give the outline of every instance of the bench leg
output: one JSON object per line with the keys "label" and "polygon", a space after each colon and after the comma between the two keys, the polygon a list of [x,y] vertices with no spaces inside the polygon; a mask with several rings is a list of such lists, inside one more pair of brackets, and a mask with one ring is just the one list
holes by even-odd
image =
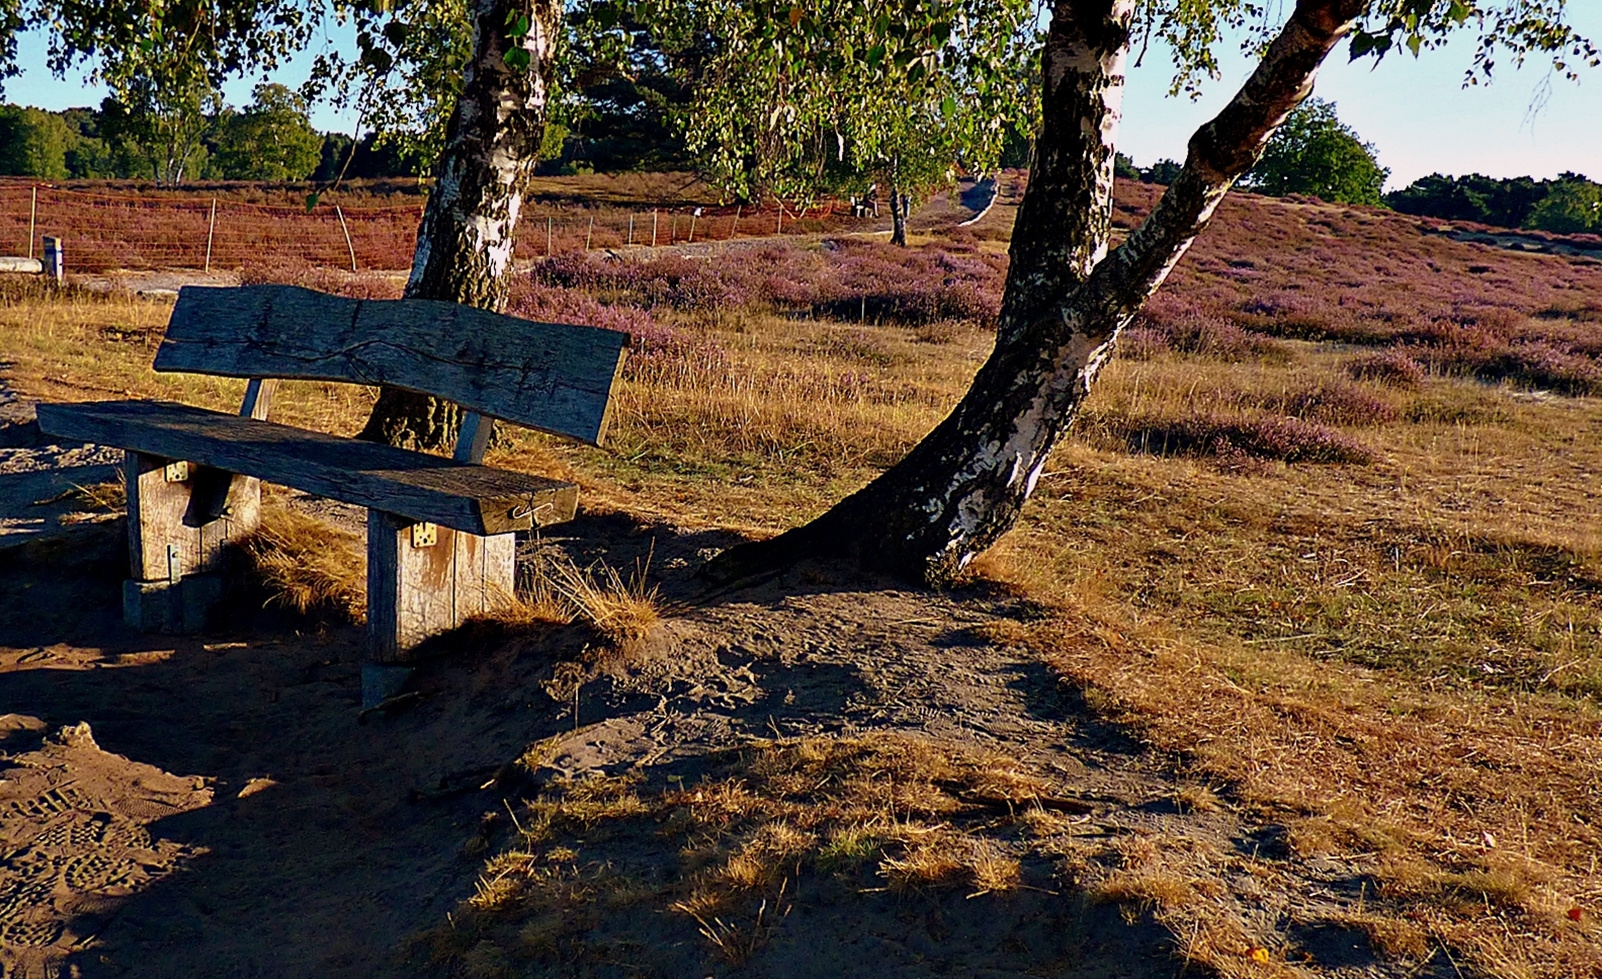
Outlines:
{"label": "bench leg", "polygon": [[222,595],[219,570],[227,547],[257,529],[260,522],[260,480],[141,454],[128,452],[125,463],[130,565],[130,579],[124,586],[124,618],[129,626],[145,631],[190,632],[200,630],[211,605]]}
{"label": "bench leg", "polygon": [[455,628],[472,616],[494,612],[513,601],[515,576],[515,533],[482,536],[426,525],[433,533],[413,534],[413,520],[369,509],[367,549],[368,638],[371,658],[383,664],[404,661],[409,650],[430,636]]}

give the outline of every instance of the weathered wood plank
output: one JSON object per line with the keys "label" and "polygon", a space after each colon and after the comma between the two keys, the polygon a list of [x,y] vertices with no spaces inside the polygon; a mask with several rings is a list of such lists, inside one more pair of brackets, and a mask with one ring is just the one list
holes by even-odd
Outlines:
{"label": "weathered wood plank", "polygon": [[404,661],[407,651],[430,636],[455,628],[471,617],[501,609],[513,600],[515,580],[515,533],[481,536],[439,528],[432,544],[414,547],[411,520],[375,510],[368,510],[368,635],[370,655],[380,663]]}
{"label": "weathered wood plank", "polygon": [[0,256],[0,272],[31,274],[38,274],[42,272],[44,267],[42,261],[38,259],[19,257]]}
{"label": "weathered wood plank", "polygon": [[422,300],[354,300],[290,286],[263,285],[234,288],[184,286],[155,361],[155,369],[241,377],[272,377],[384,384],[442,397],[484,415],[596,444],[603,438],[610,392],[630,340],[626,333],[583,326],[539,323],[451,303]]}
{"label": "weathered wood plank", "polygon": [[52,435],[119,447],[154,456],[182,460],[293,487],[324,497],[381,510],[475,534],[498,534],[571,520],[576,510],[577,488],[573,484],[489,467],[462,465],[439,457],[171,403],[133,401],[80,404],[40,404],[38,410],[39,427]]}

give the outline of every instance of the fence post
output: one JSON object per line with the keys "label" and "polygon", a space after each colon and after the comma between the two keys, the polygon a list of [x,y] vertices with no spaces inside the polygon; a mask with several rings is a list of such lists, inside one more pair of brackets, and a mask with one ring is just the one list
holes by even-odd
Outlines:
{"label": "fence post", "polygon": [[730,231],[726,239],[731,241],[736,234],[741,212],[741,205],[737,204],[736,214],[731,224]]}
{"label": "fence post", "polygon": [[784,213],[782,198],[776,198],[777,210],[777,223],[776,234],[782,234],[782,224]]}
{"label": "fence post", "polygon": [[216,216],[216,198],[212,197],[211,202],[205,253],[204,272],[209,273],[211,264]]}
{"label": "fence post", "polygon": [[675,211],[671,212],[670,227],[670,244],[676,243],[677,212]]}
{"label": "fence post", "polygon": [[633,243],[634,219],[634,215],[630,212],[628,222],[628,228],[627,245],[631,247]]}
{"label": "fence post", "polygon": [[35,258],[35,242],[37,207],[37,185],[32,185],[28,242],[28,259]]}
{"label": "fence post", "polygon": [[358,271],[355,253],[352,241],[345,218],[344,219],[340,205],[335,205],[335,212],[342,230],[347,246],[349,254],[352,273]]}
{"label": "fence post", "polygon": [[692,213],[692,218],[688,236],[688,243],[693,244],[693,239],[696,222],[700,212],[701,208],[696,208]]}
{"label": "fence post", "polygon": [[658,211],[653,208],[652,237],[652,248],[656,247],[658,242]]}
{"label": "fence post", "polygon": [[58,286],[64,284],[64,259],[61,239],[46,235],[43,239],[43,273],[53,279]]}
{"label": "fence post", "polygon": [[585,242],[585,251],[590,250],[593,235],[594,219],[594,215],[590,214],[589,221]]}
{"label": "fence post", "polygon": [[553,228],[552,227],[553,217],[548,215],[547,220],[547,244],[546,257],[550,258],[552,255]]}

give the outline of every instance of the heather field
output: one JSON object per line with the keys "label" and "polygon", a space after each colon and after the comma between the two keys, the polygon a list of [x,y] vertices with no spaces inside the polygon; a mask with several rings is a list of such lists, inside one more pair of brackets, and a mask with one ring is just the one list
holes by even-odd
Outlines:
{"label": "heather field", "polygon": [[[427,975],[825,975],[882,960],[884,975],[1595,976],[1602,971],[1602,369],[1602,260],[1462,242],[1430,222],[1389,212],[1235,194],[1132,327],[1015,531],[953,593],[930,595],[808,568],[760,593],[706,596],[688,578],[698,560],[734,538],[768,535],[811,517],[897,459],[954,405],[993,341],[1011,213],[1001,205],[976,224],[918,236],[910,250],[851,235],[732,242],[715,250],[533,255],[514,287],[511,313],[623,329],[634,336],[608,447],[597,450],[512,431],[487,461],[578,481],[587,515],[556,543],[593,574],[536,588],[527,622],[460,635],[427,686],[434,705],[394,722],[415,745],[536,704],[548,727],[495,728],[525,773],[434,817],[413,803],[394,848],[442,838],[438,865],[467,865],[430,905],[398,915],[397,963]],[[242,384],[148,370],[170,302],[6,283],[0,310],[5,383],[30,398],[162,397],[231,410]],[[348,434],[361,426],[373,392],[329,385],[289,385],[282,421]],[[242,275],[368,297],[399,295],[394,277],[258,262]],[[359,590],[304,589],[301,615],[272,635],[284,648],[361,616]],[[1133,183],[1118,189],[1119,226],[1137,222],[1161,189]],[[309,548],[265,568],[267,594],[290,588]],[[333,792],[328,762],[305,760],[306,785]],[[389,830],[354,817],[352,836],[381,847]],[[374,746],[365,780],[388,780]],[[144,948],[128,932],[111,950]]]}

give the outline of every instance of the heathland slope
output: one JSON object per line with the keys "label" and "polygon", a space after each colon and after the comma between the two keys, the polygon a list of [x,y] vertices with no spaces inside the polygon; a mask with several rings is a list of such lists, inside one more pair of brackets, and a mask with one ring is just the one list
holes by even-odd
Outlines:
{"label": "heathland slope", "polygon": [[[985,220],[900,250],[857,238],[751,243],[712,252],[555,256],[519,278],[515,312],[625,328],[637,337],[605,451],[512,432],[490,461],[579,480],[588,511],[558,534],[522,545],[529,604],[516,621],[479,624],[443,640],[396,711],[357,717],[360,515],[276,494],[269,531],[254,545],[256,594],[197,640],[130,636],[117,623],[120,521],[84,515],[54,539],[0,552],[0,587],[29,599],[0,611],[0,688],[12,765],[34,774],[91,764],[102,788],[81,805],[11,797],[0,890],[27,909],[25,929],[0,931],[7,962],[69,961],[85,975],[229,972],[322,975],[1042,975],[1572,976],[1598,973],[1602,775],[1602,503],[1602,262],[1457,240],[1430,223],[1385,212],[1237,195],[1133,328],[1015,532],[955,591],[936,595],[818,565],[740,591],[704,593],[692,570],[717,548],[802,521],[897,458],[953,404],[990,345],[1014,186]],[[8,286],[0,315],[9,383],[26,396],[68,400],[131,394],[228,407],[238,385],[147,370],[168,306],[161,300]],[[360,389],[301,384],[283,397],[286,421],[354,431],[373,397]],[[388,278],[282,267],[248,272],[361,295],[394,294]],[[149,806],[148,766],[197,780],[161,784],[171,812]],[[1151,206],[1154,188],[1121,189],[1121,224]],[[104,486],[75,498],[88,511],[116,494]],[[28,443],[25,426],[10,424],[0,446]]]}

